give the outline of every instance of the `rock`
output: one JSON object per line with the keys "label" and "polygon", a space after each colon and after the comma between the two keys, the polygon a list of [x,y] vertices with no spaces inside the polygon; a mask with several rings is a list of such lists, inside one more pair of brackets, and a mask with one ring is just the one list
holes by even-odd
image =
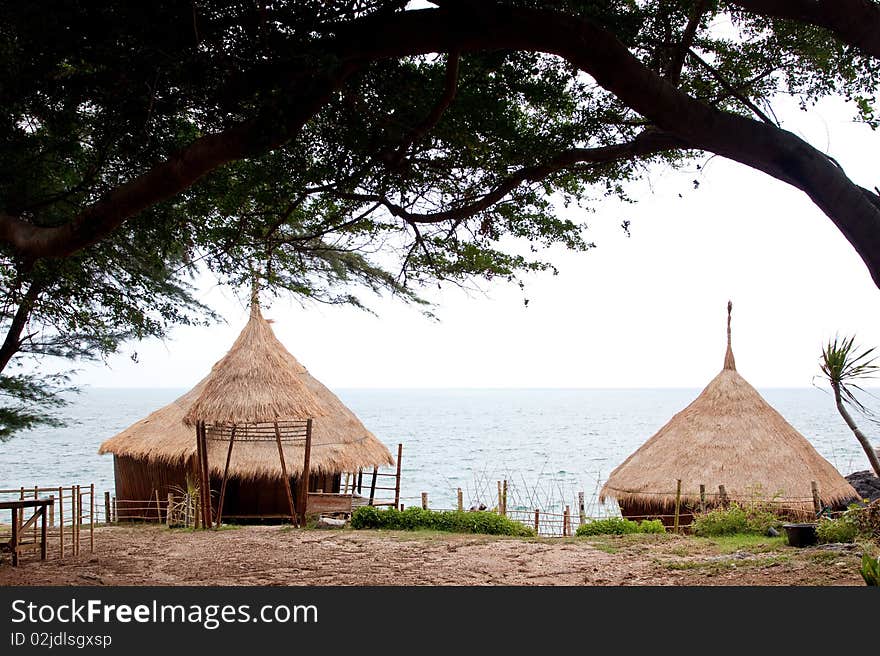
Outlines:
{"label": "rock", "polygon": [[316,526],[318,528],[340,528],[345,527],[346,521],[342,519],[337,519],[323,516],[318,519]]}
{"label": "rock", "polygon": [[880,498],[880,479],[877,478],[872,471],[868,470],[854,472],[844,478],[853,486],[862,499],[867,499],[872,502]]}
{"label": "rock", "polygon": [[772,537],[778,537],[780,534],[778,530],[777,530],[772,526],[768,528],[767,532],[767,536]]}

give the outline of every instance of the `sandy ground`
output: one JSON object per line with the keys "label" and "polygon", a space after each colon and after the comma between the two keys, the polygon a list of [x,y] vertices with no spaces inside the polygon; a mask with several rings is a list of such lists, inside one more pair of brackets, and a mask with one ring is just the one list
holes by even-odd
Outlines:
{"label": "sandy ground", "polygon": [[170,531],[158,526],[115,526],[96,529],[96,553],[58,559],[54,544],[48,560],[41,563],[35,554],[25,554],[21,567],[11,568],[6,553],[0,569],[0,585],[732,585],[863,585],[858,572],[859,556],[855,550],[795,549],[786,546],[757,544],[730,553],[710,541],[671,535],[606,537],[594,539],[521,539],[451,534],[337,530],[296,530],[275,526],[253,526],[215,532]]}

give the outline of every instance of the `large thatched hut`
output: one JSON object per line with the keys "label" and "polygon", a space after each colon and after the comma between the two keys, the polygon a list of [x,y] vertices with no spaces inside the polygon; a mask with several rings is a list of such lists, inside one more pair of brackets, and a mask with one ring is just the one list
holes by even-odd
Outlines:
{"label": "large thatched hut", "polygon": [[[228,518],[281,517],[290,514],[277,443],[271,440],[247,439],[247,432],[258,437],[266,423],[279,422],[308,418],[312,419],[309,491],[339,492],[342,473],[394,463],[388,450],[329,389],[316,380],[279,342],[255,301],[246,325],[226,356],[215,364],[210,374],[184,395],[105,441],[98,453],[113,453],[117,499],[136,504],[119,503],[119,518],[126,517],[126,508],[138,508],[127,513],[132,518],[143,514],[148,501],[187,488],[187,481],[198,482],[197,441],[193,423],[207,419],[215,426],[236,425],[239,433],[229,464],[223,515]],[[228,440],[206,440],[210,488],[217,497],[227,459]],[[295,495],[303,466],[304,440],[283,440],[284,465]]]}
{"label": "large thatched hut", "polygon": [[[705,505],[710,506],[727,501],[767,500],[792,513],[813,513],[813,482],[817,483],[821,504],[834,507],[857,498],[857,493],[835,468],[816,451],[809,441],[784,419],[737,371],[731,345],[730,318],[731,305],[728,303],[727,348],[723,368],[694,401],[672,419],[613,471],[600,493],[600,501],[615,498],[623,515],[629,517],[668,515],[674,511],[678,479],[682,481],[681,508],[696,508],[701,504],[700,485],[706,490]],[[722,485],[726,499],[720,493]]]}

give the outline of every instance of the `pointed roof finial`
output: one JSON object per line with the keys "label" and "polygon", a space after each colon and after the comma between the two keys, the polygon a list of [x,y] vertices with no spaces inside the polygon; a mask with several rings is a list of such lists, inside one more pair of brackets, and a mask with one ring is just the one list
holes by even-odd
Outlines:
{"label": "pointed roof finial", "polygon": [[736,366],[731,344],[731,324],[732,302],[728,300],[727,309],[728,314],[727,321],[727,348],[724,363],[724,369],[736,370]]}

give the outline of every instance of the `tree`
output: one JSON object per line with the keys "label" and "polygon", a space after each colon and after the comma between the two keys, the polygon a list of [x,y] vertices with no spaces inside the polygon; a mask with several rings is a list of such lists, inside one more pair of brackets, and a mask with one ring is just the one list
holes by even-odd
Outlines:
{"label": "tree", "polygon": [[859,429],[846,407],[849,406],[864,414],[869,414],[868,410],[855,395],[855,391],[863,391],[858,382],[862,380],[873,378],[880,367],[876,364],[876,357],[872,357],[873,349],[861,350],[854,343],[854,337],[842,338],[836,337],[823,348],[820,364],[821,372],[831,386],[838,411],[861,445],[876,476],[880,477],[880,460],[877,453],[864,433]]}
{"label": "tree", "polygon": [[[169,325],[203,315],[185,286],[190,276],[207,268],[225,284],[242,284],[256,265],[271,289],[331,302],[361,302],[355,288],[362,286],[416,300],[418,286],[445,279],[459,284],[473,277],[513,279],[522,271],[553,269],[538,252],[552,243],[583,251],[591,247],[583,225],[561,217],[559,204],[576,203],[587,209],[608,195],[626,198],[626,184],[654,166],[680,167],[711,152],[751,166],[803,191],[836,223],[880,285],[880,195],[854,184],[831,158],[774,122],[773,96],[793,93],[807,106],[826,95],[842,94],[853,101],[855,115],[873,126],[880,67],[880,4],[865,0],[772,0],[740,2],[697,0],[440,1],[420,10],[401,0],[368,0],[261,3],[207,2],[96,3],[48,1],[4,4],[0,34],[0,256],[7,271],[2,280],[0,321],[12,355],[0,368],[3,377],[39,331],[63,342],[84,327],[93,340],[64,355],[101,355],[131,336],[162,335]],[[96,290],[126,290],[131,275],[135,291],[111,297]],[[78,315],[74,328],[60,310]]]}

